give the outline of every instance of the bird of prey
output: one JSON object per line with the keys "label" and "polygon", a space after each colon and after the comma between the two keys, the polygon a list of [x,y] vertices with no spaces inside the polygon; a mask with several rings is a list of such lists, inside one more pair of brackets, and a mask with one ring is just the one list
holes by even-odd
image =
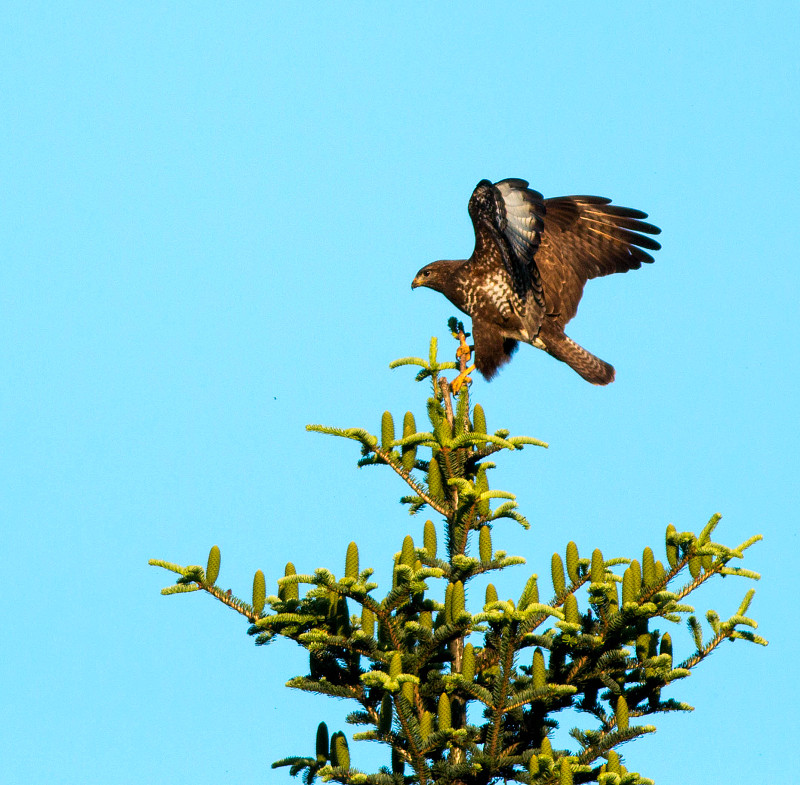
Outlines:
{"label": "bird of prey", "polygon": [[614,368],[571,340],[564,332],[565,326],[575,316],[587,279],[640,268],[641,264],[654,262],[649,252],[661,247],[650,235],[660,234],[660,229],[643,221],[647,213],[614,205],[609,198],[593,196],[569,196],[545,199],[523,179],[506,179],[493,184],[486,179],[478,183],[470,199],[468,209],[476,236],[475,248],[469,260],[439,260],[420,269],[412,283],[412,288],[425,286],[444,294],[456,307],[471,317],[476,367],[488,381],[508,361],[521,340],[566,363],[588,382],[604,386],[614,380]]}

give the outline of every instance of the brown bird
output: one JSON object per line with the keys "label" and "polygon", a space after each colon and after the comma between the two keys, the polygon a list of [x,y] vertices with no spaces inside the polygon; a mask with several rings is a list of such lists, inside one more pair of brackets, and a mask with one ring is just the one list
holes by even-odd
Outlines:
{"label": "brown bird", "polygon": [[653,263],[653,257],[645,250],[656,251],[662,246],[648,235],[660,234],[660,229],[642,220],[648,215],[638,210],[612,205],[610,199],[594,196],[570,196],[545,199],[522,179],[505,179],[494,184],[484,179],[476,186],[468,206],[476,237],[475,250],[468,260],[439,260],[420,269],[412,283],[412,288],[426,286],[444,294],[456,307],[471,317],[476,367],[488,381],[509,359],[520,341],[530,344],[566,363],[587,381],[601,386],[614,381],[615,369],[574,342],[564,332],[565,326],[575,316],[587,279],[640,268],[642,263]]}

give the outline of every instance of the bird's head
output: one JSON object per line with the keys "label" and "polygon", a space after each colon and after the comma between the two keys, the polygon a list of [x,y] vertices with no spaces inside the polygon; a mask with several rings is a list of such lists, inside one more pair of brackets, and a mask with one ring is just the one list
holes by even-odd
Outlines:
{"label": "bird's head", "polygon": [[459,261],[441,260],[429,264],[420,269],[414,278],[411,285],[412,289],[420,287],[427,287],[443,293],[447,285],[451,281],[454,268],[464,263]]}

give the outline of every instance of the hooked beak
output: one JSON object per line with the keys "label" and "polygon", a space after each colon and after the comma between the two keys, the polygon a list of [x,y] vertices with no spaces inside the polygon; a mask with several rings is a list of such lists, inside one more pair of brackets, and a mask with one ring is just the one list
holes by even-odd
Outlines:
{"label": "hooked beak", "polygon": [[423,285],[422,278],[419,274],[413,280],[411,284],[411,286],[412,290],[419,287]]}

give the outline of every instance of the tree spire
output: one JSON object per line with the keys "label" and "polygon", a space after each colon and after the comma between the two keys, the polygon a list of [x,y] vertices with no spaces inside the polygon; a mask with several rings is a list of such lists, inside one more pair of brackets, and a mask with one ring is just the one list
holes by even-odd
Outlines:
{"label": "tree spire", "polygon": [[[309,652],[309,673],[290,680],[289,687],[349,701],[355,706],[345,721],[357,728],[350,741],[370,740],[386,747],[386,765],[372,774],[355,769],[359,755],[340,729],[329,736],[324,722],[308,737],[309,754],[275,761],[310,783],[317,778],[352,785],[485,785],[506,780],[545,785],[582,782],[645,784],[651,780],[623,768],[615,749],[623,743],[656,731],[645,719],[661,712],[692,709],[668,694],[725,640],[742,639],[765,645],[748,613],[752,588],[726,622],[716,611],[706,611],[707,633],[686,601],[704,582],[729,574],[756,580],[759,575],[736,565],[759,535],[734,548],[710,540],[720,518],[715,514],[698,535],[667,526],[663,566],[649,546],[638,556],[607,559],[597,547],[584,559],[572,540],[549,560],[553,599],[541,602],[537,573],[520,575],[518,600],[500,600],[489,574],[523,566],[525,560],[496,549],[506,520],[528,527],[512,493],[490,487],[487,472],[495,467],[490,459],[546,443],[502,429],[488,433],[484,408],[472,402],[468,380],[454,393],[448,373],[466,371],[464,326],[452,319],[449,328],[460,344],[456,362],[439,362],[437,340],[432,338],[427,359],[406,356],[390,367],[418,366],[417,381],[430,381],[430,393],[418,419],[407,411],[399,434],[392,413],[383,412],[377,436],[360,427],[308,426],[308,430],[356,441],[362,450],[358,465],[387,466],[408,488],[401,500],[412,516],[424,510],[430,517],[406,535],[393,564],[393,585],[381,589],[359,562],[358,546],[330,534],[332,552],[347,554],[339,577],[330,566],[299,574],[289,561],[276,594],[267,598],[263,573],[255,573],[251,605],[216,586],[221,561],[218,547],[212,548],[206,569],[155,560],[149,562],[178,574],[177,583],[163,590],[164,595],[203,590],[244,617],[258,645],[280,636],[293,640]],[[571,707],[582,711],[583,727],[571,730],[572,748],[555,750],[548,735],[560,711]],[[689,625],[688,653],[677,667],[673,661],[673,639],[680,635],[682,621]],[[537,554],[538,567],[546,569],[546,556]]]}

